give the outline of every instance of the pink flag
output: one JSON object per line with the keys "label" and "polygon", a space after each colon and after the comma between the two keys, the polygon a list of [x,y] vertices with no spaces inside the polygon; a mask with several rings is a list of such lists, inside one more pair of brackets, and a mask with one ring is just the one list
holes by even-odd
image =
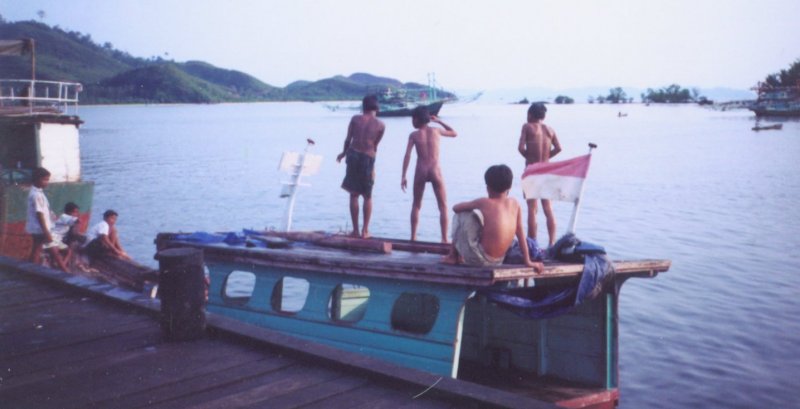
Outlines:
{"label": "pink flag", "polygon": [[522,188],[526,199],[545,199],[575,202],[580,196],[583,183],[587,175],[592,154],[588,154],[563,161],[535,163],[527,166],[522,176]]}

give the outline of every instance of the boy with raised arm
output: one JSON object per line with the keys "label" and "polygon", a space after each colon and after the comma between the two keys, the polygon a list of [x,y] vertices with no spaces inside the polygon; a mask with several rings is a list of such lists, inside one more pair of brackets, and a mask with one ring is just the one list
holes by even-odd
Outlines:
{"label": "boy with raised arm", "polygon": [[[540,102],[535,102],[528,108],[527,121],[522,128],[518,149],[520,153],[526,159],[526,166],[537,162],[547,162],[561,151],[561,147],[554,130],[543,122],[547,110],[544,104]],[[555,243],[556,233],[556,222],[550,200],[541,199],[542,206],[546,219],[550,248]],[[537,202],[535,198],[526,198],[528,209],[528,236],[535,240],[537,236],[537,224],[536,220],[537,210]]]}
{"label": "boy with raised arm", "polygon": [[[444,182],[439,163],[439,146],[440,136],[456,137],[458,133],[434,115],[430,115],[426,107],[420,106],[414,109],[412,113],[412,125],[417,129],[410,134],[403,164],[401,187],[405,193],[407,185],[406,173],[409,165],[412,148],[416,148],[417,158],[413,186],[413,201],[410,219],[411,223],[411,240],[415,242],[422,199],[426,183],[431,183],[437,202],[440,214],[441,241],[447,244],[448,214]],[[444,129],[427,126],[432,121],[441,125]]]}
{"label": "boy with raised arm", "polygon": [[[337,157],[337,163],[346,157],[346,174],[341,187],[350,193],[349,205],[353,229],[351,236],[369,238],[369,225],[372,208],[372,199],[371,195],[375,177],[374,168],[377,147],[383,136],[385,129],[384,123],[377,118],[378,106],[377,98],[374,94],[363,97],[362,106],[363,113],[352,117],[348,127],[348,131],[343,150]],[[363,196],[363,227],[360,233],[358,220],[359,206],[358,197]]]}
{"label": "boy with raised arm", "polygon": [[543,271],[543,263],[530,260],[522,222],[520,205],[516,200],[508,196],[513,179],[513,173],[507,165],[493,165],[484,173],[488,197],[476,199],[472,201],[457,204],[452,208],[456,213],[453,226],[453,243],[449,254],[442,261],[446,263],[455,264],[463,263],[480,266],[494,266],[502,264],[505,256],[515,236],[519,242],[524,264],[539,273]]}

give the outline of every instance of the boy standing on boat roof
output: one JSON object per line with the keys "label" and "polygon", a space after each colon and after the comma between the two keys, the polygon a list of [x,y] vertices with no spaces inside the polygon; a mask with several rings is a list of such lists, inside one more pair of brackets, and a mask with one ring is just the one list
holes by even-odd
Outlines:
{"label": "boy standing on boat roof", "polygon": [[[439,164],[439,146],[440,136],[456,137],[458,133],[434,115],[430,115],[426,107],[418,106],[412,111],[412,124],[417,130],[410,134],[403,164],[401,187],[405,193],[407,185],[406,173],[409,165],[412,148],[416,148],[417,158],[413,186],[413,201],[410,219],[411,223],[411,240],[415,241],[422,199],[426,183],[430,182],[437,200],[440,215],[441,241],[447,244],[448,214],[446,199],[446,193],[442,174]],[[427,126],[432,120],[445,128],[441,129]]]}
{"label": "boy standing on boat roof", "polygon": [[[528,108],[527,121],[522,127],[518,150],[525,159],[527,165],[540,162],[547,162],[561,151],[561,147],[554,130],[549,126],[543,123],[547,110],[543,102],[535,102]],[[556,235],[556,222],[549,199],[541,199],[542,206],[546,219],[549,238],[549,247],[554,246]],[[537,210],[537,200],[533,198],[526,198],[528,209],[528,236],[535,240],[537,236],[537,224],[536,220]]]}
{"label": "boy standing on boat roof", "polygon": [[456,213],[452,231],[453,243],[449,254],[442,261],[451,264],[465,263],[469,265],[488,266],[501,265],[515,236],[518,239],[525,266],[532,267],[538,273],[543,270],[543,263],[530,260],[521,217],[522,212],[518,202],[508,196],[513,180],[513,173],[507,165],[494,165],[487,169],[484,175],[488,197],[473,200],[456,204],[452,209]]}
{"label": "boy standing on boat roof", "polygon": [[[353,228],[351,236],[369,238],[369,225],[372,208],[372,199],[371,195],[375,177],[374,168],[377,147],[383,136],[385,129],[384,123],[377,118],[378,107],[377,96],[373,95],[368,95],[363,98],[362,105],[363,113],[352,117],[349,124],[343,150],[336,158],[339,163],[346,155],[346,174],[341,187],[350,193],[349,205]],[[358,220],[359,206],[358,197],[363,196],[363,226],[360,232]]]}
{"label": "boy standing on boat roof", "polygon": [[49,202],[43,191],[49,184],[51,174],[48,170],[42,167],[38,167],[33,170],[32,175],[32,184],[27,201],[27,213],[25,229],[27,233],[32,234],[32,246],[29,261],[35,264],[39,264],[41,260],[41,252],[44,246],[47,249],[50,256],[57,266],[63,271],[68,271],[66,265],[60,255],[58,246],[54,244],[53,236],[51,232],[51,214],[49,206]]}

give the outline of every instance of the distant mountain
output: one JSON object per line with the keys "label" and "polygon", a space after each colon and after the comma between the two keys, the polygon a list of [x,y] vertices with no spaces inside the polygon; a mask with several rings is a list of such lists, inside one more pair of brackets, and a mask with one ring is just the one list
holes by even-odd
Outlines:
{"label": "distant mountain", "polygon": [[[311,101],[336,100],[360,100],[367,92],[377,92],[388,87],[424,87],[420,84],[410,83],[404,84],[398,80],[364,73],[355,73],[348,77],[337,76],[316,81],[295,81],[284,88],[274,87],[240,71],[223,69],[201,61],[176,62],[157,58],[139,58],[115,49],[111,43],[95,44],[90,35],[49,26],[35,21],[7,22],[0,21],[0,39],[34,38],[36,47],[36,79],[80,82],[85,86],[80,100],[85,103],[210,103],[219,102],[296,100]],[[0,78],[31,78],[29,58],[4,57],[0,69]],[[455,97],[450,93],[440,91],[444,97]]]}
{"label": "distant mountain", "polygon": [[[296,81],[290,84],[285,88],[287,97],[294,100],[314,101],[333,100],[361,100],[365,94],[381,92],[387,88],[401,88],[412,89],[427,88],[426,85],[411,82],[403,83],[398,80],[364,73],[355,73],[347,77],[341,75],[316,81]],[[456,98],[455,94],[440,89],[437,94],[443,98]]]}

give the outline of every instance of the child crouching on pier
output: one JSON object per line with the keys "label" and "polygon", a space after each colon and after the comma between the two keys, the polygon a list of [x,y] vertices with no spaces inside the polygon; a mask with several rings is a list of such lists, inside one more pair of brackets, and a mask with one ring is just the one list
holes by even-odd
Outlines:
{"label": "child crouching on pier", "polygon": [[488,197],[473,200],[456,204],[453,209],[456,214],[452,229],[452,246],[449,254],[442,261],[446,263],[455,264],[461,263],[480,266],[500,266],[515,236],[519,241],[525,266],[532,267],[538,273],[543,270],[543,263],[530,261],[519,202],[508,196],[513,180],[513,173],[507,165],[493,165],[484,173]]}

